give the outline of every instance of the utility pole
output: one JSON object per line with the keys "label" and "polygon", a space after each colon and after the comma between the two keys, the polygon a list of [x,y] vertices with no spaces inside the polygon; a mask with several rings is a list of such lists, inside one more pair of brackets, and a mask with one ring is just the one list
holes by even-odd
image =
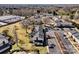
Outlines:
{"label": "utility pole", "polygon": [[48,44],[48,39],[46,37],[46,30],[44,28],[43,31],[44,37],[43,46],[47,46]]}

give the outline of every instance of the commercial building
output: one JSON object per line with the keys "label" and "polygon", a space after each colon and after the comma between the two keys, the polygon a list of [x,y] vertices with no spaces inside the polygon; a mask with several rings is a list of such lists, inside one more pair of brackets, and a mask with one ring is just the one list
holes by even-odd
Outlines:
{"label": "commercial building", "polygon": [[8,15],[4,16],[0,16],[0,26],[9,24],[10,23],[16,22],[24,19],[25,17],[18,16],[12,15]]}
{"label": "commercial building", "polygon": [[71,24],[73,23],[63,22],[57,22],[56,26],[60,28],[73,28],[75,27]]}

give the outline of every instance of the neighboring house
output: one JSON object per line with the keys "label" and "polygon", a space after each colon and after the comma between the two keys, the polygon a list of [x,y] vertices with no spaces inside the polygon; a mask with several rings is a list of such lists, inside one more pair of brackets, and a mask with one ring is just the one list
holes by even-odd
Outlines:
{"label": "neighboring house", "polygon": [[0,35],[0,53],[1,53],[9,49],[11,45],[9,43],[8,38],[4,36],[1,34]]}

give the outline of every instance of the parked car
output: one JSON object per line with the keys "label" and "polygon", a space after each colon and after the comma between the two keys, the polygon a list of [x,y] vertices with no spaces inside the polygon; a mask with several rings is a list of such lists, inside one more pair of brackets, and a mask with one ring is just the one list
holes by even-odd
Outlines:
{"label": "parked car", "polygon": [[50,43],[49,48],[53,48],[57,45],[54,44],[51,44]]}

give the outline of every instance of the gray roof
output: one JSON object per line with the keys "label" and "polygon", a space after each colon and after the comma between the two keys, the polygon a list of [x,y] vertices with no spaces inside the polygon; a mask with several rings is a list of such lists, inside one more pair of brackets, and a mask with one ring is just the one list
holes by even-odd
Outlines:
{"label": "gray roof", "polygon": [[[22,17],[20,16],[10,15],[6,15],[8,16],[0,16],[0,22],[6,23],[9,23],[18,21],[22,19]],[[0,23],[1,24],[3,23]]]}
{"label": "gray roof", "polygon": [[79,32],[75,31],[77,30],[74,30],[70,31],[72,34],[73,35],[79,40]]}
{"label": "gray roof", "polygon": [[6,43],[8,43],[8,41],[6,37],[1,34],[0,35],[0,47],[2,45],[3,41]]}
{"label": "gray roof", "polygon": [[4,20],[13,19],[21,17],[19,16],[18,16],[9,15],[5,16],[0,16],[0,20]]}

